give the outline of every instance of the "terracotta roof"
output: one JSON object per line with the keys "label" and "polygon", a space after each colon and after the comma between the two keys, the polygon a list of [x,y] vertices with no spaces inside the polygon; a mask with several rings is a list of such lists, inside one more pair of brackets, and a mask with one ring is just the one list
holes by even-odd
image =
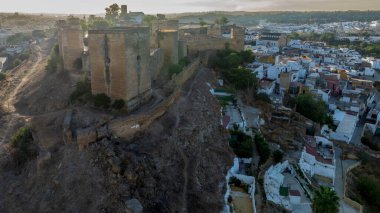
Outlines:
{"label": "terracotta roof", "polygon": [[304,138],[306,142],[305,147],[305,151],[309,154],[315,157],[316,160],[324,164],[328,164],[333,165],[333,160],[331,159],[327,159],[323,158],[323,156],[319,153],[318,153],[316,145],[316,141],[314,137],[312,136],[305,136]]}
{"label": "terracotta roof", "polygon": [[300,192],[297,190],[289,190],[289,195],[292,196],[301,196]]}

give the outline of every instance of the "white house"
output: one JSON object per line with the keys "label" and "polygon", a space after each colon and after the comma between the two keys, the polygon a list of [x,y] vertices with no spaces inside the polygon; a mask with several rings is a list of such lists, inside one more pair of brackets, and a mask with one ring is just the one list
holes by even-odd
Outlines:
{"label": "white house", "polygon": [[270,95],[274,92],[275,88],[275,81],[270,79],[261,79],[259,83],[260,87],[258,91],[258,93],[264,93],[268,95]]}
{"label": "white house", "polygon": [[322,176],[331,179],[332,185],[334,185],[335,173],[335,154],[334,147],[332,142],[323,137],[316,136],[314,137],[310,136],[306,136],[305,140],[306,144],[302,152],[299,164],[302,171],[312,177],[316,175]]}
{"label": "white house", "polygon": [[331,133],[330,135],[330,139],[341,141],[348,143],[350,143],[351,140],[355,130],[356,125],[359,119],[358,116],[359,113],[350,111],[346,111],[346,112],[343,119],[339,124],[335,132]]}
{"label": "white house", "polygon": [[372,67],[374,69],[380,69],[380,59],[373,59],[375,60],[371,61]]}
{"label": "white house", "polygon": [[375,70],[370,68],[366,67],[364,71],[364,75],[367,76],[374,76],[375,72]]}
{"label": "white house", "polygon": [[273,65],[275,66],[268,67],[267,72],[267,77],[268,79],[277,80],[280,78],[280,73],[285,72],[291,71],[291,68],[287,66],[281,65]]}

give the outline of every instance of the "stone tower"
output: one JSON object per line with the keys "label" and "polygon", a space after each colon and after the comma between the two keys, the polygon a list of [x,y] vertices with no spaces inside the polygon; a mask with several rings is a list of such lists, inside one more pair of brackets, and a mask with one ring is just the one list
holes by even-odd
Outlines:
{"label": "stone tower", "polygon": [[76,69],[74,64],[76,60],[80,60],[82,53],[84,49],[83,36],[83,32],[80,25],[80,20],[77,18],[69,18],[67,21],[61,20],[57,22],[58,32],[58,42],[60,53],[61,58],[62,56],[63,62],[63,69],[72,71]]}
{"label": "stone tower", "polygon": [[154,20],[153,22],[152,20],[151,37],[151,48],[158,48],[158,41],[159,43],[158,36],[159,32],[163,30],[177,30],[178,32],[179,26],[179,21],[177,20]]}
{"label": "stone tower", "polygon": [[127,27],[123,28],[115,28],[99,30],[90,30],[88,38],[89,58],[91,73],[91,86],[93,94],[99,94],[103,93],[109,96],[112,100],[123,99],[126,103],[127,109],[130,111],[136,108],[142,103],[149,99],[151,95],[151,75],[149,70],[150,50],[150,39],[148,27]]}
{"label": "stone tower", "polygon": [[231,44],[231,48],[235,50],[236,51],[240,51],[244,50],[244,43],[245,33],[245,29],[241,27],[239,27],[235,26],[231,28],[231,37],[232,41]]}
{"label": "stone tower", "polygon": [[177,30],[160,30],[158,33],[158,47],[164,50],[164,66],[166,66],[172,64],[178,64],[179,58],[178,59],[179,51],[178,53],[179,47],[179,35]]}

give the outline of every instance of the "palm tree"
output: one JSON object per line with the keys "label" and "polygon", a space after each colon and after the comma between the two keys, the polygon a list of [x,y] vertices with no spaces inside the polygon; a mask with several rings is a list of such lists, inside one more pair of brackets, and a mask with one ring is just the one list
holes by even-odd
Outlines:
{"label": "palm tree", "polygon": [[335,213],[339,212],[339,198],[336,193],[333,189],[327,187],[321,186],[320,189],[315,191],[313,201],[313,212],[316,213]]}

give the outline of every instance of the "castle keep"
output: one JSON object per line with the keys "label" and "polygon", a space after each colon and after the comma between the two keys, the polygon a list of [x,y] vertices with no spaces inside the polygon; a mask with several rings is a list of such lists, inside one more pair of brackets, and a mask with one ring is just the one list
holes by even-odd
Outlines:
{"label": "castle keep", "polygon": [[99,94],[104,93],[114,100],[119,99],[125,100],[128,110],[133,110],[141,103],[148,99],[151,95],[151,75],[149,70],[150,50],[150,43],[149,28],[145,27],[126,27],[122,28],[116,28],[100,30],[89,30],[88,45],[90,51],[89,55],[89,59],[91,71],[91,86],[93,94]]}

